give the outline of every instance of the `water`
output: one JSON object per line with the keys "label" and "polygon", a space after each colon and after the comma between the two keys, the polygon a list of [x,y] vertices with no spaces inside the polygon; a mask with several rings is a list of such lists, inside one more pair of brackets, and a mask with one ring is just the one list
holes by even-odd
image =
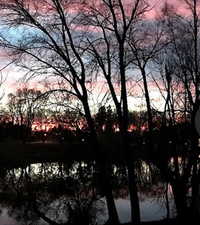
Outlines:
{"label": "water", "polygon": [[[48,199],[49,203],[45,203],[42,209],[51,219],[51,210],[49,211],[47,210],[49,206],[56,209],[54,212],[58,211],[61,218],[65,217],[61,217],[67,212],[65,210],[63,214],[58,210],[57,204],[61,201],[59,197],[63,190],[63,186],[62,185],[64,180],[65,184],[64,189],[69,189],[69,191],[73,191],[76,193],[73,189],[79,188],[79,184],[85,185],[85,178],[91,182],[93,170],[89,166],[88,168],[89,163],[77,162],[73,162],[68,166],[64,165],[55,163],[47,164],[33,164],[25,168],[21,168],[14,170],[9,171],[9,173],[2,179],[0,184],[2,188],[6,185],[6,191],[7,189],[12,192],[15,193],[16,188],[19,188],[20,192],[27,196],[26,194],[29,194],[28,190],[30,177],[31,179],[31,185],[34,184],[36,188],[30,191],[36,192],[39,197],[39,200],[43,200],[46,201],[44,191]],[[146,195],[140,195],[141,201],[140,200],[141,217],[142,221],[146,221],[159,220],[166,218],[166,209],[164,201],[161,195],[158,201],[158,197],[153,197],[150,195]],[[123,223],[129,222],[131,220],[130,209],[130,202],[128,196],[122,197],[118,196],[118,197],[115,201],[120,220]],[[22,223],[18,222],[8,214],[8,210],[4,206],[1,208],[0,221],[0,225],[21,225]],[[106,209],[106,205],[104,204],[105,211],[104,214],[98,214],[98,223],[103,224],[108,218]],[[12,215],[16,215],[20,216],[21,212],[18,208],[16,212]],[[87,195],[84,191],[84,196],[87,198],[91,198],[91,194]],[[171,212],[173,208],[173,202],[171,198],[170,202],[171,208]],[[47,224],[41,220],[35,224]],[[60,195],[56,196],[51,194],[55,192]],[[47,192],[43,185],[48,185],[45,187],[49,188]],[[70,184],[74,187],[71,189],[69,188]],[[122,179],[122,176],[116,179]],[[84,189],[78,189],[78,191],[82,190]],[[25,177],[28,176],[28,179]]]}
{"label": "water", "polygon": [[[160,220],[161,219],[166,218],[166,210],[164,206],[156,200],[151,198],[147,199],[147,200],[140,202],[141,216],[142,221]],[[128,200],[122,199],[116,200],[118,212],[120,217],[120,221],[124,223],[128,222],[131,220],[130,209],[130,203]]]}
{"label": "water", "polygon": [[[142,221],[146,221],[159,220],[166,218],[166,209],[163,203],[164,202],[160,202],[156,199],[152,198],[147,199],[140,202],[141,216]],[[129,222],[131,220],[130,207],[130,203],[128,199],[119,199],[115,200],[115,201],[120,220],[123,223]],[[0,217],[0,225],[21,225],[17,221],[12,218],[7,214],[7,210],[4,208]],[[102,224],[108,219],[107,215],[105,214],[104,216],[100,216],[100,220],[99,223]]]}
{"label": "water", "polygon": [[6,209],[4,208],[2,209],[1,210],[0,221],[0,225],[20,225],[16,220],[10,217],[9,216]]}

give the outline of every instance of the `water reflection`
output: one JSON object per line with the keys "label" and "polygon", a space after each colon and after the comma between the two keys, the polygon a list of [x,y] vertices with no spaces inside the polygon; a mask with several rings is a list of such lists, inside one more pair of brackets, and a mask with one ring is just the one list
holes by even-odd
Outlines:
{"label": "water reflection", "polygon": [[18,222],[8,215],[8,212],[5,208],[1,210],[0,219],[0,225],[20,225]]}
{"label": "water reflection", "polygon": [[66,164],[62,163],[43,163],[31,165],[25,167],[8,170],[1,176],[1,194],[1,206],[8,208],[8,214],[18,221],[22,224],[38,224],[42,220],[50,224],[95,224],[97,219],[97,215],[103,213],[103,201],[101,201],[102,195],[95,187],[94,164],[93,162],[70,162]]}
{"label": "water reflection", "polygon": [[[63,224],[75,225],[94,224],[102,224],[106,222],[107,218],[107,214],[103,191],[98,180],[98,174],[95,170],[95,162],[91,161],[72,161],[65,163],[44,163],[32,164],[24,167],[9,169],[1,169],[0,188],[0,203],[2,208],[6,208],[10,217],[22,224],[50,224],[54,225]],[[111,169],[113,173],[111,177],[118,210],[121,215],[121,222],[128,222],[130,218],[129,210],[130,206],[129,204],[127,187],[126,170],[123,165],[113,165]],[[155,204],[148,200],[152,200],[154,192],[150,192],[150,183],[156,179],[150,174],[150,170],[142,163],[143,173],[146,172],[146,177],[140,178],[140,186],[143,193],[141,196],[141,207],[143,220],[145,220],[144,209],[147,205],[155,211],[146,216],[147,220],[151,220],[152,213],[156,213],[153,219],[160,219],[164,217],[166,213],[165,206],[162,207],[162,212],[155,212],[160,208],[160,204]],[[159,187],[161,192],[164,191],[164,184]],[[146,200],[147,193],[152,194]]]}

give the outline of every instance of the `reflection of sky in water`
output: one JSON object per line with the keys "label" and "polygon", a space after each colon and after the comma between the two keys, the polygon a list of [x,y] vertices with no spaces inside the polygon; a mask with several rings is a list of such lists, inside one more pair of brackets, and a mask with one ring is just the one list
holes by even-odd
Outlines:
{"label": "reflection of sky in water", "polygon": [[[167,212],[166,211],[165,203],[164,199],[160,199],[151,197],[140,196],[143,198],[140,202],[141,215],[142,221],[145,221],[160,220],[167,217],[166,216]],[[121,222],[124,223],[129,222],[131,218],[130,209],[130,203],[128,198],[124,199],[119,199],[115,200],[120,219]],[[7,210],[3,209],[1,214],[0,215],[0,225],[19,225],[19,223],[18,223],[8,216],[6,211]],[[42,172],[43,173],[41,170],[41,164],[39,163],[37,164],[32,164],[31,167],[32,174],[37,174]],[[56,163],[51,163],[51,166],[48,171],[52,176],[58,173],[58,166],[60,166]],[[104,214],[99,214],[99,224],[104,224],[107,219],[108,219],[106,207],[103,213]],[[72,167],[74,169],[70,170],[71,174],[75,174],[76,173],[78,164],[75,162]],[[173,216],[172,211],[173,213],[173,201],[171,200],[170,207],[171,209],[170,216]],[[15,169],[15,173],[17,177],[20,175],[20,169]],[[82,163],[82,168],[86,165],[83,161]],[[46,224],[41,220],[41,225]],[[27,171],[31,168],[26,167]],[[104,201],[105,203],[105,199],[101,199]],[[169,194],[169,196],[170,200],[171,198]],[[50,215],[47,216],[51,217]]]}
{"label": "reflection of sky in water", "polygon": [[[166,218],[166,209],[163,203],[151,198],[147,199],[149,200],[145,200],[141,202],[140,201],[141,215],[142,221],[160,220],[164,218]],[[131,218],[130,211],[130,204],[129,200],[125,199],[119,199],[115,201],[116,203],[117,209],[119,214],[120,220],[123,223],[129,222]],[[3,212],[0,217],[0,225],[17,225],[20,224],[16,222],[6,214],[6,210],[3,210]],[[107,215],[105,214],[100,217],[100,223],[103,224],[107,219]]]}
{"label": "reflection of sky in water", "polygon": [[[160,203],[154,199],[150,198],[147,200],[143,200],[145,201],[140,202],[141,215],[142,221],[160,220],[164,218],[166,218],[166,209],[162,203]],[[120,199],[116,200],[116,203],[120,218],[120,221],[124,223],[129,222],[131,218],[130,209],[130,202],[127,200],[123,199]]]}
{"label": "reflection of sky in water", "polygon": [[3,209],[0,215],[0,225],[16,225],[20,224],[15,221],[15,220],[11,218],[7,215],[7,211],[4,209]]}

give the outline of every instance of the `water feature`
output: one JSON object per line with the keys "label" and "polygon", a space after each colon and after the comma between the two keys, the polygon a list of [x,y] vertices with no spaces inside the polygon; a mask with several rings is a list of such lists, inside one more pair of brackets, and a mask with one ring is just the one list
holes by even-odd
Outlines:
{"label": "water feature", "polygon": [[[100,207],[92,203],[92,207],[88,210],[89,216],[95,219],[98,218],[98,223],[102,224],[107,220],[107,216],[105,200],[101,195],[100,191],[94,188],[93,184],[94,162],[76,162],[72,161],[68,163],[45,163],[33,164],[26,167],[8,170],[1,179],[0,185],[2,196],[7,196],[1,200],[2,206],[1,205],[0,225],[17,225],[26,224],[26,221],[34,220],[38,224],[48,224],[38,217],[37,211],[43,213],[46,217],[56,221],[65,221],[68,219],[70,207],[81,206],[85,204],[89,205],[93,198],[102,203]],[[167,214],[163,195],[157,196],[153,196],[145,193],[140,195],[140,200],[141,216],[143,221],[158,220],[165,218]],[[125,195],[115,194],[115,200],[121,223],[130,221],[130,206],[129,197]],[[122,180],[122,175],[116,178]],[[119,168],[115,167],[114,171],[116,172]],[[173,204],[171,200],[171,209],[173,208]],[[118,188],[122,188],[120,184]],[[120,182],[118,179],[118,185]],[[77,201],[79,203],[75,205]]]}
{"label": "water feature", "polygon": [[[166,209],[164,205],[160,202],[159,202],[155,199],[149,198],[144,201],[140,202],[141,214],[142,221],[160,220],[164,218],[166,218]],[[121,222],[124,223],[129,222],[131,218],[130,211],[130,204],[129,200],[125,199],[119,199],[115,201]],[[21,224],[8,215],[7,211],[4,207],[2,215],[0,217],[0,225],[18,225]],[[105,215],[100,215],[100,219],[99,221],[101,225],[102,223],[106,221],[107,217],[106,213]]]}

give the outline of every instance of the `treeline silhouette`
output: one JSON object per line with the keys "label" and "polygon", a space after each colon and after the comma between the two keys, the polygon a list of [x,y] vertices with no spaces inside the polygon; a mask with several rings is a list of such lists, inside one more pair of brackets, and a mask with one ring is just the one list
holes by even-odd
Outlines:
{"label": "treeline silhouette", "polygon": [[[155,110],[153,116],[153,121],[155,121],[154,128],[150,133],[146,126],[147,122],[147,112],[133,112],[129,114],[131,124],[129,125],[130,129],[128,134],[128,138],[130,145],[130,152],[129,156],[135,163],[144,162],[152,171],[145,175],[144,171],[137,169],[136,175],[139,189],[142,192],[152,192],[151,187],[156,184],[157,186],[161,182],[167,186],[162,189],[163,196],[167,190],[166,198],[170,195],[168,188],[168,184],[171,186],[174,197],[178,218],[178,222],[167,217],[168,221],[160,222],[165,224],[176,223],[181,223],[183,219],[185,220],[185,214],[189,218],[193,216],[192,206],[187,203],[191,201],[192,196],[188,195],[191,186],[187,186],[188,182],[192,175],[191,173],[186,174],[188,169],[187,164],[188,156],[193,154],[191,140],[193,137],[191,133],[191,123],[188,121],[180,121],[173,126],[167,121],[163,124],[162,118],[163,114]],[[10,142],[17,140],[23,143],[27,143],[36,141],[45,142],[50,139],[53,142],[70,144],[72,152],[66,150],[68,158],[70,158],[70,154],[74,156],[74,151],[76,155],[80,155],[85,159],[90,159],[90,162],[100,160],[107,161],[107,172],[113,173],[112,165],[125,166],[126,158],[123,147],[120,142],[120,134],[118,130],[118,122],[116,113],[109,107],[102,106],[94,117],[100,145],[101,157],[90,147],[91,139],[89,130],[87,126],[80,127],[73,129],[66,128],[61,124],[47,131],[35,131],[25,125],[14,124],[10,121],[6,121],[8,117],[3,120],[3,114],[1,118],[0,129],[1,143],[6,143],[6,139]],[[124,189],[128,185],[127,181],[120,185],[119,191],[116,185],[118,181],[112,181],[112,189],[120,193],[120,188]],[[120,178],[121,174],[112,174],[114,179]],[[97,183],[96,189],[103,185],[101,183]],[[123,176],[126,181],[126,172],[123,172]],[[56,185],[60,186],[57,181],[53,181]],[[170,215],[170,209],[168,205],[167,211],[169,210],[168,214]],[[85,172],[83,171],[83,176],[86,176]],[[63,186],[68,186],[64,182]],[[84,118],[78,118],[82,121]],[[101,174],[96,173],[101,177]],[[127,190],[125,193],[127,197]],[[185,189],[180,190],[185,187]],[[184,217],[183,212],[184,209]]]}

